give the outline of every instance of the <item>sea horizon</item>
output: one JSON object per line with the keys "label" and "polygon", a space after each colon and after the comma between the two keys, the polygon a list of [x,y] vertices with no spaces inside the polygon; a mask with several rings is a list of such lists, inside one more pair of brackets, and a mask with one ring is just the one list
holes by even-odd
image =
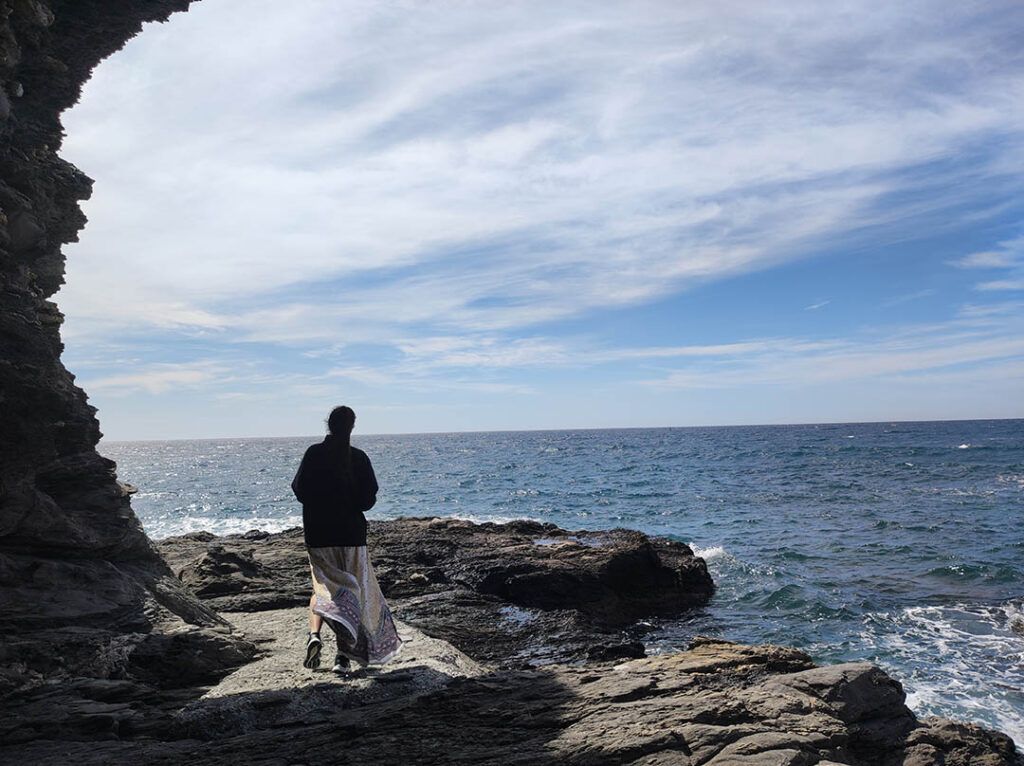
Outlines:
{"label": "sea horizon", "polygon": [[[988,422],[1009,422],[1024,421],[1024,416],[1003,418],[945,418],[914,420],[893,419],[791,422],[785,423],[745,423],[698,425],[624,426],[590,426],[523,429],[494,429],[439,431],[360,432],[357,427],[352,438],[386,436],[424,436],[551,433],[561,433],[603,431],[637,431],[660,430],[771,428],[855,425],[859,426],[876,425],[946,424]],[[274,439],[285,440],[303,438],[322,438],[323,434],[268,435],[155,438],[127,439],[101,437],[98,445],[158,442],[199,442],[240,439]]]}

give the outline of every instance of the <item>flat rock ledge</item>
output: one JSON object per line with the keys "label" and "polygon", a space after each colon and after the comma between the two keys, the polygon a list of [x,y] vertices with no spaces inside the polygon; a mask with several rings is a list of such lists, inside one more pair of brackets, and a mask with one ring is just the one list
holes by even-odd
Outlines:
{"label": "flat rock ledge", "polygon": [[[249,638],[274,645],[263,659],[235,672],[203,696],[165,712],[161,725],[137,736],[96,738],[101,722],[141,716],[137,689],[97,687],[92,702],[81,701],[76,715],[94,718],[94,742],[68,737],[65,741],[37,740],[0,748],[0,760],[13,763],[71,762],[87,764],[142,762],[149,764],[277,764],[358,763],[465,764],[675,764],[682,766],[793,766],[841,764],[871,766],[946,764],[1019,765],[1012,742],[1005,735],[938,718],[918,721],[906,707],[900,684],[866,662],[817,668],[798,650],[771,646],[750,647],[711,639],[697,639],[688,651],[611,664],[490,671],[443,643],[400,624],[410,646],[392,667],[340,677],[299,668],[301,651],[294,639],[295,622],[303,617],[301,609],[263,611]],[[52,706],[52,698],[23,699],[20,715],[40,714],[65,731],[76,712]]]}
{"label": "flat rock ledge", "polygon": [[[309,572],[299,531],[217,537],[202,532],[157,543],[176,574],[233,626],[232,637],[255,647],[255,658],[213,684],[169,688],[137,678],[52,678],[19,689],[0,701],[0,763],[262,764],[367,763],[454,764],[664,764],[728,766],[828,766],[1023,765],[1011,740],[1000,733],[939,718],[918,720],[906,706],[901,684],[870,663],[818,667],[800,650],[697,638],[685,652],[643,657],[642,632],[629,624],[639,616],[668,615],[704,602],[711,592],[704,565],[686,546],[632,532],[571,532],[532,522],[478,525],[451,519],[402,519],[371,525],[371,552],[406,643],[400,656],[382,668],[358,669],[344,675],[301,668]],[[332,636],[326,631],[325,662],[332,658]]]}

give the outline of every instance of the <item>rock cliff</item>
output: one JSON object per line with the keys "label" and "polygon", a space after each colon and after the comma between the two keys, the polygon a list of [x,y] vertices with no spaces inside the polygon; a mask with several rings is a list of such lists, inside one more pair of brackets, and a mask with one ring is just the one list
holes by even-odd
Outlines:
{"label": "rock cliff", "polygon": [[[0,692],[43,673],[72,672],[108,677],[146,676],[168,684],[217,676],[252,655],[252,647],[232,637],[226,623],[181,586],[145,536],[122,488],[115,482],[114,465],[94,450],[100,435],[94,411],[61,362],[60,313],[49,299],[64,281],[63,244],[74,241],[85,220],[77,204],[91,193],[91,180],[56,155],[62,142],[61,112],[74,103],[94,66],[138,32],[145,21],[165,19],[171,12],[187,8],[188,0],[5,0],[0,5],[0,382],[0,631],[3,641]],[[165,652],[203,655],[197,666],[153,665],[153,658]]]}

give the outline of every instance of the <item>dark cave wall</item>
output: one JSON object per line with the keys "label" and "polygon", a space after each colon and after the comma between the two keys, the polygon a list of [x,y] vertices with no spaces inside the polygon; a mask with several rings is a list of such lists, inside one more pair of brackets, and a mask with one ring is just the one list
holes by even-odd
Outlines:
{"label": "dark cave wall", "polygon": [[[113,676],[131,674],[128,665],[92,655],[95,648],[123,638],[180,629],[185,623],[218,627],[223,635],[227,625],[184,590],[147,538],[114,476],[115,465],[95,452],[100,433],[95,411],[61,362],[60,311],[50,299],[64,280],[63,244],[75,241],[86,220],[77,203],[91,195],[92,180],[57,155],[63,136],[59,114],[75,103],[94,67],[140,31],[144,22],[160,20],[188,7],[191,0],[0,0],[0,615],[1,689],[32,672],[101,672]],[[48,653],[19,640],[17,636],[44,628],[65,644]],[[123,657],[131,655],[132,640],[121,650]]]}

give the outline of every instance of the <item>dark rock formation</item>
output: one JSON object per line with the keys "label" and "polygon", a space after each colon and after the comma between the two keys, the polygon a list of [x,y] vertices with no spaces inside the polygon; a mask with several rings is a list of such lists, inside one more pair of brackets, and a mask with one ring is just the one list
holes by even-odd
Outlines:
{"label": "dark rock formation", "polygon": [[375,564],[383,581],[387,580],[396,595],[423,595],[448,589],[451,584],[482,594],[491,595],[523,607],[545,610],[574,609],[608,625],[626,625],[641,616],[677,614],[688,607],[706,604],[714,588],[705,564],[687,545],[623,529],[604,532],[568,532],[553,525],[527,521],[479,525],[455,519],[406,519],[400,524],[380,523],[374,527],[372,541]]}
{"label": "dark rock formation", "polygon": [[[134,653],[141,666],[126,681],[73,680],[29,686],[7,696],[0,729],[0,761],[45,762],[67,758],[87,765],[140,759],[155,764],[366,762],[424,763],[806,765],[921,766],[946,763],[1021,766],[1011,741],[1002,734],[942,719],[918,720],[906,706],[901,684],[866,662],[818,668],[799,650],[774,646],[750,647],[712,639],[696,639],[687,652],[621,661],[644,650],[622,629],[638,612],[672,614],[707,597],[711,588],[701,563],[685,546],[631,532],[574,533],[531,522],[477,525],[452,519],[401,519],[372,524],[369,538],[395,613],[427,632],[399,623],[412,654],[379,671],[336,678],[300,668],[309,576],[300,531],[225,536],[196,533],[158,543],[175,570],[207,600],[225,608],[263,650],[259,661],[232,674],[213,689],[160,689],[167,673],[146,674],[146,668],[172,662],[185,682],[202,682],[204,667],[189,675],[192,630],[182,646],[156,646],[156,654]],[[467,657],[429,634],[443,634],[472,656]],[[574,609],[569,581],[585,596]]]}
{"label": "dark rock formation", "polygon": [[[74,102],[94,66],[140,30],[144,21],[165,19],[172,11],[187,8],[188,0],[5,0],[0,3],[0,425],[0,639],[0,692],[43,674],[68,673],[117,678],[140,674],[165,684],[181,676],[173,661],[163,668],[146,659],[172,642],[209,655],[197,665],[215,676],[252,653],[252,649],[228,636],[228,625],[181,586],[150,544],[114,475],[114,465],[94,451],[100,435],[92,406],[61,364],[60,313],[48,298],[60,287],[65,273],[61,245],[75,240],[85,221],[77,203],[91,194],[91,180],[56,155],[63,139],[58,115]],[[185,637],[177,634],[188,624],[205,627]]]}
{"label": "dark rock formation", "polygon": [[[297,703],[296,693],[213,699],[221,726],[192,729],[145,730],[153,737],[104,741],[37,741],[0,748],[0,756],[12,762],[45,762],[61,757],[83,764],[119,763],[137,760],[149,764],[323,763],[510,764],[671,764],[678,766],[800,766],[846,764],[850,766],[925,766],[931,764],[1014,766],[1017,762],[1012,742],[1003,735],[940,719],[917,720],[905,706],[901,686],[873,665],[857,663],[817,668],[798,650],[770,646],[750,647],[699,638],[687,652],[635,660],[615,666],[551,666],[457,678],[440,690],[418,697],[396,697],[374,704],[343,704],[345,681],[305,689],[305,720],[287,716],[274,725],[271,711]],[[84,708],[94,716],[126,716],[123,688],[95,689],[98,699]],[[316,694],[323,700],[318,716],[314,710]]]}
{"label": "dark rock formation", "polygon": [[[686,545],[628,530],[570,533],[555,526],[527,521],[478,525],[467,521],[437,518],[370,522],[368,543],[381,586],[399,618],[450,642],[477,660],[514,664],[643,656],[643,645],[636,640],[633,624],[639,617],[676,615],[683,609],[706,603],[714,588],[704,563]],[[179,577],[211,607],[223,612],[274,609],[305,604],[309,600],[310,580],[301,529],[272,535],[260,532],[220,537],[201,532],[158,542],[159,547]]]}

